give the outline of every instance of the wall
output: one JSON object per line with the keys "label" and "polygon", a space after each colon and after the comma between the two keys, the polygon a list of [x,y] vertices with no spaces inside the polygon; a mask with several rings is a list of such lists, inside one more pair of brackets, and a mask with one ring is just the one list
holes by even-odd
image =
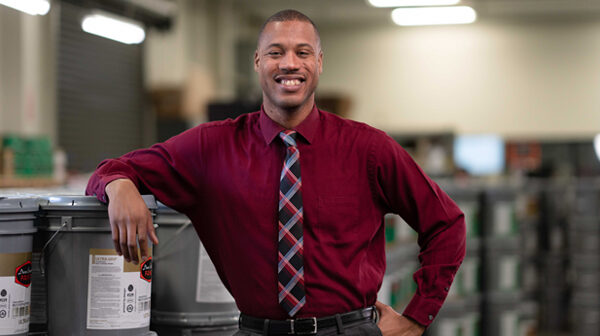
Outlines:
{"label": "wall", "polygon": [[[472,25],[458,26],[401,28],[388,23],[375,26],[320,26],[325,50],[325,70],[321,78],[319,92],[339,92],[353,96],[354,103],[351,117],[390,131],[417,131],[455,130],[461,133],[495,133],[518,138],[586,138],[600,130],[600,23],[582,19],[554,21],[481,21]],[[147,86],[180,85],[191,87],[204,96],[191,101],[233,97],[236,79],[235,53],[236,44],[246,32],[244,17],[233,5],[233,1],[179,0],[179,16],[170,32],[149,31],[145,48]],[[58,14],[59,6],[54,6],[46,17],[34,17],[0,6],[0,133],[48,134],[55,140],[55,62],[54,19]],[[253,35],[246,38],[250,44],[255,42]]]}
{"label": "wall", "polygon": [[53,7],[48,15],[40,17],[23,14],[12,9],[0,6],[0,134],[13,133],[25,135],[46,135],[55,141],[56,135],[56,120],[55,65],[56,59],[55,52],[54,25],[55,19],[58,15],[58,7]]}
{"label": "wall", "polygon": [[325,55],[324,70],[320,84],[320,92],[338,92],[350,95],[355,99],[351,117],[390,131],[423,131],[455,130],[461,133],[496,133],[515,138],[587,138],[600,131],[600,22],[573,20],[551,21],[515,21],[475,23],[471,25],[403,28],[390,24],[378,27],[321,27]]}

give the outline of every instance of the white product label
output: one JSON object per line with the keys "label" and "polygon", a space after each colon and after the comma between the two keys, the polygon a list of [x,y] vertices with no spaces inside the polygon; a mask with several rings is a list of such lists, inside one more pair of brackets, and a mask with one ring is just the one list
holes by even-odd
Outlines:
{"label": "white product label", "polygon": [[500,336],[512,336],[517,335],[518,323],[518,317],[516,312],[509,311],[502,313],[500,320]]}
{"label": "white product label", "polygon": [[139,265],[125,262],[123,256],[117,256],[114,250],[104,249],[90,249],[89,262],[88,291],[87,318],[87,329],[104,330],[139,328],[149,326],[150,318],[151,283],[151,259]]}
{"label": "white product label", "polygon": [[0,335],[12,335],[28,332],[30,319],[31,275],[31,253],[16,253],[12,254],[0,254]]}
{"label": "white product label", "polygon": [[460,327],[456,320],[450,319],[442,319],[439,323],[439,334],[441,335],[456,336],[460,335]]}
{"label": "white product label", "polygon": [[499,203],[495,206],[494,211],[494,233],[498,235],[508,235],[512,233],[512,212],[513,214],[511,203],[507,202],[502,202],[504,203]]}
{"label": "white product label", "polygon": [[516,257],[505,257],[500,260],[499,268],[500,274],[499,285],[500,289],[505,290],[509,290],[514,288],[517,286],[517,282],[518,262]]}
{"label": "white product label", "polygon": [[230,303],[234,302],[234,299],[224,286],[219,277],[214,266],[207,253],[202,243],[200,243],[199,256],[198,273],[197,280],[196,301],[200,303]]}
{"label": "white product label", "polygon": [[463,280],[462,286],[465,294],[471,294],[477,292],[477,273],[479,264],[477,259],[469,258],[465,259],[460,269],[462,272],[462,282]]}

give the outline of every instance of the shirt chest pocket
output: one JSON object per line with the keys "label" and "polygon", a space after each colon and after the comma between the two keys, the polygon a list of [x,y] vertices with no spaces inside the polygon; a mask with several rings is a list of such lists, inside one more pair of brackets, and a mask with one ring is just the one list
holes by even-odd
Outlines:
{"label": "shirt chest pocket", "polygon": [[359,211],[359,206],[358,197],[354,195],[332,196],[322,195],[318,197],[316,232],[317,230],[318,238],[322,242],[334,245],[341,246],[355,241],[358,235]]}

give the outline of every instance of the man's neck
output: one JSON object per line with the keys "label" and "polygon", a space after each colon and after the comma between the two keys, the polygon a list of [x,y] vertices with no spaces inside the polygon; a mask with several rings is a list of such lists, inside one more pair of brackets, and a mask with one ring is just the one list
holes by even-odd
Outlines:
{"label": "man's neck", "polygon": [[309,103],[301,106],[295,109],[282,109],[271,105],[266,102],[263,104],[264,110],[268,117],[280,125],[287,129],[293,129],[305,120],[311,112],[314,105],[314,101],[312,99]]}

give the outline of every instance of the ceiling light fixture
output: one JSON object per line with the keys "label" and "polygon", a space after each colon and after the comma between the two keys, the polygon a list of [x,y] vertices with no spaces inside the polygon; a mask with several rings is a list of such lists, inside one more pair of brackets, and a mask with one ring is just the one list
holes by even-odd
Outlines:
{"label": "ceiling light fixture", "polygon": [[0,4],[4,5],[11,8],[24,12],[31,15],[45,15],[49,12],[50,8],[50,4],[48,0],[0,0]]}
{"label": "ceiling light fixture", "polygon": [[410,7],[433,6],[441,6],[454,5],[458,4],[461,0],[367,0],[372,6],[381,8],[394,7]]}
{"label": "ceiling light fixture", "polygon": [[123,43],[128,44],[138,44],[144,41],[145,37],[145,32],[141,24],[135,21],[103,12],[96,11],[91,14],[84,17],[81,25],[82,29],[86,32]]}
{"label": "ceiling light fixture", "polygon": [[431,25],[456,24],[466,24],[474,22],[477,16],[475,11],[471,7],[465,6],[455,6],[451,7],[434,7],[412,8],[398,8],[392,11],[392,19],[397,25],[404,26]]}

